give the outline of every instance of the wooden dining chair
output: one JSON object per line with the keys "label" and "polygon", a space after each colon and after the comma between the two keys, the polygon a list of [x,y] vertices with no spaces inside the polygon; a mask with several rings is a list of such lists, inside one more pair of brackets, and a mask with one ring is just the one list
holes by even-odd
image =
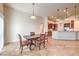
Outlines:
{"label": "wooden dining chair", "polygon": [[21,34],[18,34],[19,38],[20,47],[21,51],[21,55],[23,51],[23,47],[25,46],[28,46],[29,44],[28,40],[23,40],[23,38]]}
{"label": "wooden dining chair", "polygon": [[[35,32],[30,32],[30,36],[35,36]],[[33,38],[32,40],[36,45],[36,42]]]}
{"label": "wooden dining chair", "polygon": [[45,40],[48,44],[48,32],[45,32]]}
{"label": "wooden dining chair", "polygon": [[45,34],[40,34],[40,37],[37,41],[37,45],[39,48],[40,51],[40,46],[43,44],[44,49],[45,47]]}
{"label": "wooden dining chair", "polygon": [[35,34],[35,32],[30,32],[30,36],[34,36]]}

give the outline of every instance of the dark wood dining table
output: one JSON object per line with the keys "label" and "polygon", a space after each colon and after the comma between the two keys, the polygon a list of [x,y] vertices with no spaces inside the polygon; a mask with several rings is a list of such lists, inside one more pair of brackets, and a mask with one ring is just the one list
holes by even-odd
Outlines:
{"label": "dark wood dining table", "polygon": [[33,36],[27,35],[22,36],[29,41],[30,41],[30,50],[32,50],[32,46],[33,44],[36,48],[36,40],[40,38],[40,35],[38,34]]}

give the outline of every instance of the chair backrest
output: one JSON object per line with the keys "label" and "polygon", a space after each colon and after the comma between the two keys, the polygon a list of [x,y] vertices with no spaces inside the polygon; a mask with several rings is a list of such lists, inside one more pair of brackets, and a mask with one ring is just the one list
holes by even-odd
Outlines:
{"label": "chair backrest", "polygon": [[40,34],[40,41],[45,40],[45,34]]}
{"label": "chair backrest", "polygon": [[45,35],[48,36],[48,32],[45,32]]}
{"label": "chair backrest", "polygon": [[35,32],[30,32],[30,36],[34,36],[35,34]]}
{"label": "chair backrest", "polygon": [[19,42],[21,46],[22,44],[22,37],[19,33],[18,35],[19,37]]}
{"label": "chair backrest", "polygon": [[48,39],[48,32],[45,32],[45,38]]}

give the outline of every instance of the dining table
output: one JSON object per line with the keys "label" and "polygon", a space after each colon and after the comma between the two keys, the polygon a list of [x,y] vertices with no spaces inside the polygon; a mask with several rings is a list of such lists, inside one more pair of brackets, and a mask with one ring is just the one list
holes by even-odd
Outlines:
{"label": "dining table", "polygon": [[30,41],[30,50],[32,50],[32,46],[33,44],[36,48],[36,42],[38,38],[39,40],[40,36],[41,35],[37,34],[33,36],[27,35],[23,35],[23,36],[26,40]]}

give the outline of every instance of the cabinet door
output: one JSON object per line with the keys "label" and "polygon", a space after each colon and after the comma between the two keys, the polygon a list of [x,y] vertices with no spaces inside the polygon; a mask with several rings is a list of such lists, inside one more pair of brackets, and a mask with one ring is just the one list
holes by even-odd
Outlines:
{"label": "cabinet door", "polygon": [[48,36],[52,36],[52,31],[48,31]]}
{"label": "cabinet door", "polygon": [[66,23],[65,22],[64,27],[69,27],[70,29],[70,23]]}
{"label": "cabinet door", "polygon": [[48,29],[52,29],[52,24],[48,24]]}
{"label": "cabinet door", "polygon": [[74,28],[74,21],[71,21],[71,28]]}
{"label": "cabinet door", "polygon": [[58,25],[57,24],[53,24],[54,27],[53,30],[57,30]]}
{"label": "cabinet door", "polygon": [[79,31],[79,19],[78,21],[74,21],[74,31]]}

